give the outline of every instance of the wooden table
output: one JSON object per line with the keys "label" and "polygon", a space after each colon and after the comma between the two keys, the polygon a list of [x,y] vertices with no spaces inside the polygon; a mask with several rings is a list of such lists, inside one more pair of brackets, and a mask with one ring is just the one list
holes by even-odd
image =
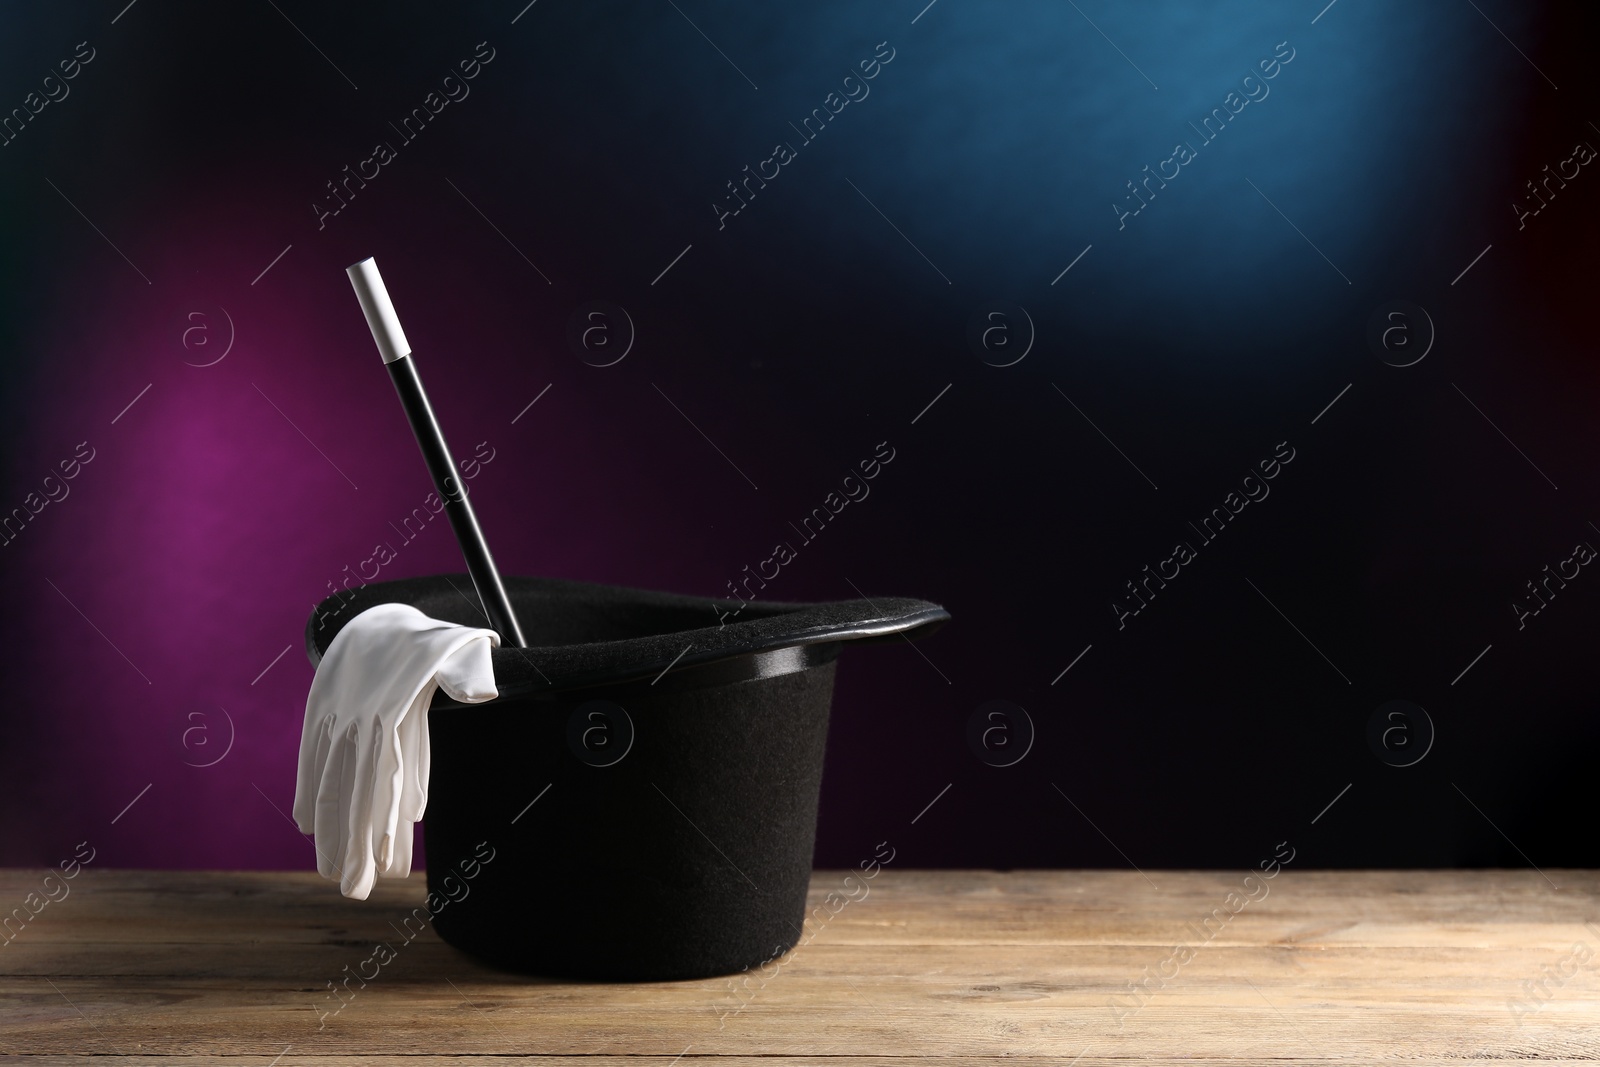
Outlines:
{"label": "wooden table", "polygon": [[[395,939],[389,924],[422,902],[422,878],[381,883],[367,903],[347,901],[314,874],[84,870],[66,898],[47,905],[0,949],[0,1053],[7,1062],[73,1063],[90,1054],[148,1063],[327,1064],[507,1064],[509,1055],[554,1066],[634,1067],[716,1056],[716,1067],[773,1066],[772,1057],[866,1067],[935,1060],[954,1065],[1004,1057],[1058,1067],[1107,1063],[1442,1063],[1484,1058],[1600,1063],[1600,871],[1328,872],[1286,869],[1250,900],[1237,872],[1109,872],[881,871],[866,896],[848,904],[777,965],[741,978],[638,985],[529,981],[483,968],[425,932],[332,1016],[326,984],[371,955],[375,942]],[[8,910],[38,889],[44,872],[0,870],[0,899]],[[841,872],[816,872],[812,902],[843,884]]]}

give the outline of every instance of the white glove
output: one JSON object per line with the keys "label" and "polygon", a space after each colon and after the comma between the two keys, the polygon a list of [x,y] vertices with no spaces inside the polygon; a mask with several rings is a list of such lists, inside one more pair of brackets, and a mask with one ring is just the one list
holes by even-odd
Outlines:
{"label": "white glove", "polygon": [[343,896],[366,900],[376,877],[404,877],[410,874],[414,825],[425,813],[431,753],[427,723],[428,708],[437,687],[461,703],[478,703],[497,697],[490,652],[500,641],[497,632],[434,620],[408,604],[380,604],[357,615],[337,634],[319,663],[307,700],[293,813],[301,833],[314,833],[320,875],[340,881]]}

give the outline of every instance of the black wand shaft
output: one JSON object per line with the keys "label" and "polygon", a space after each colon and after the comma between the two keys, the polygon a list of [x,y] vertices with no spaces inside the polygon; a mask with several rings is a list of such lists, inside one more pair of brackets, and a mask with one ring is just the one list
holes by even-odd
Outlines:
{"label": "black wand shaft", "polygon": [[509,647],[526,647],[525,640],[459,473],[432,410],[413,359],[406,355],[386,364],[434,484],[466,561],[467,568],[491,625]]}
{"label": "black wand shaft", "polygon": [[448,447],[429,402],[403,332],[374,259],[369,258],[346,268],[378,348],[386,365],[467,564],[468,570],[492,628],[498,632],[505,646],[523,648],[526,642]]}

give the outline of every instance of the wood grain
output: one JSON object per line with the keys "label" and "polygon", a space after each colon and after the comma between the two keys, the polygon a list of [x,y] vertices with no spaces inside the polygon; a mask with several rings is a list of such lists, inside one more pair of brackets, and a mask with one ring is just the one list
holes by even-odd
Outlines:
{"label": "wood grain", "polygon": [[[554,982],[501,973],[478,964],[424,932],[346,1002],[329,999],[328,983],[369,956],[375,943],[400,941],[391,925],[423,901],[422,877],[380,883],[368,902],[349,902],[313,873],[149,872],[83,869],[66,898],[48,905],[0,949],[0,1060],[44,1065],[103,1055],[140,1063],[365,1064],[394,1061],[502,1064],[511,1058],[606,1067],[718,1056],[717,1067],[844,1057],[851,1067],[902,1067],[909,1057],[955,1065],[1006,1058],[1028,1065],[1346,1063],[1537,1059],[1549,1063],[1600,1063],[1600,871],[1280,872],[1266,895],[1232,914],[1223,903],[1241,884],[1236,872],[1106,871],[881,871],[865,897],[847,905],[774,966],[736,978],[652,984]],[[9,909],[38,889],[44,871],[0,870],[0,904]],[[842,885],[843,872],[816,872],[811,903]]]}

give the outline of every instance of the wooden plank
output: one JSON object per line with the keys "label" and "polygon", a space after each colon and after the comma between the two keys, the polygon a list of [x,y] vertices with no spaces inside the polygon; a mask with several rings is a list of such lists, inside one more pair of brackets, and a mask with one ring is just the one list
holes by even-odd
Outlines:
{"label": "wooden plank", "polygon": [[[1223,903],[1243,872],[1149,872],[1154,888],[1135,872],[882,871],[866,896],[821,922],[823,895],[842,884],[843,872],[816,872],[807,942],[773,966],[744,978],[649,984],[552,982],[490,971],[424,933],[336,1012],[325,985],[395,935],[389,924],[422,902],[422,878],[381,883],[369,902],[348,902],[314,873],[136,872],[89,869],[0,951],[0,1052],[30,1063],[61,1055],[143,1056],[153,1062],[242,1057],[341,1063],[434,1052],[551,1058],[687,1057],[841,1057],[855,1063],[1038,1057],[1056,1064],[1097,1062],[1368,1062],[1402,1056],[1420,1063],[1488,1058],[1600,1063],[1600,873],[1567,871],[1523,871],[1355,872],[1283,871],[1266,896],[1231,914]],[[0,901],[19,901],[39,884],[43,871],[0,871]],[[1580,942],[1594,951],[1580,966],[1569,960]],[[1176,963],[1172,948],[1185,940],[1194,956]],[[1545,983],[1533,1002],[1524,983]]]}
{"label": "wooden plank", "polygon": [[1221,967],[1153,998],[1140,1010],[1124,1017],[1109,1007],[1105,990],[1078,989],[1054,975],[1022,980],[997,970],[943,978],[961,963],[934,956],[895,975],[864,970],[823,979],[778,979],[733,1015],[739,1002],[722,997],[596,997],[568,987],[559,995],[536,996],[457,973],[415,982],[368,986],[337,1015],[321,1018],[311,997],[277,990],[202,982],[117,983],[54,980],[0,990],[5,1009],[4,1049],[15,1052],[108,1052],[142,1047],[172,1053],[273,1055],[289,1042],[322,1053],[398,1056],[421,1048],[483,1053],[660,1055],[694,1044],[698,1055],[849,1056],[892,1050],[907,1056],[990,1055],[1074,1057],[1086,1044],[1136,1058],[1181,1047],[1193,1056],[1386,1059],[1394,1051],[1471,1059],[1593,1054],[1600,1049],[1600,1016],[1595,985],[1559,996],[1519,1027],[1497,994],[1463,994],[1446,982],[1414,989],[1402,981],[1320,992],[1314,975],[1277,986]]}
{"label": "wooden plank", "polygon": [[[506,1067],[513,1064],[535,1064],[540,1067],[695,1067],[697,1049],[683,1055],[635,1056],[563,1056],[448,1054],[409,1054],[403,1062],[409,1067]],[[113,1063],[130,1067],[207,1067],[217,1063],[249,1067],[298,1067],[302,1064],[314,1064],[318,1067],[372,1067],[376,1058],[364,1056],[321,1055],[290,1044],[277,1064],[256,1055],[237,1056],[213,1054],[199,1056],[131,1055],[108,1057]],[[1129,1067],[1130,1061],[1158,1067],[1284,1067],[1289,1061],[1282,1057],[1218,1059],[1165,1054],[1131,1060],[1125,1056],[1101,1056],[1092,1045],[1086,1054],[1067,1063],[1056,1057],[1040,1058],[1023,1056],[1005,1057],[1007,1067]],[[21,1064],[30,1067],[82,1067],[84,1057],[75,1055],[0,1056],[0,1064]],[[908,1067],[906,1057],[863,1056],[846,1058],[839,1067]],[[951,1056],[938,1058],[938,1067],[994,1067],[995,1057]],[[772,1057],[718,1057],[716,1067],[775,1067]],[[1405,1056],[1405,1067],[1462,1067],[1459,1059]],[[1318,1059],[1319,1067],[1372,1067],[1372,1058]],[[1594,1059],[1539,1058],[1540,1067],[1577,1067],[1594,1064]]]}

